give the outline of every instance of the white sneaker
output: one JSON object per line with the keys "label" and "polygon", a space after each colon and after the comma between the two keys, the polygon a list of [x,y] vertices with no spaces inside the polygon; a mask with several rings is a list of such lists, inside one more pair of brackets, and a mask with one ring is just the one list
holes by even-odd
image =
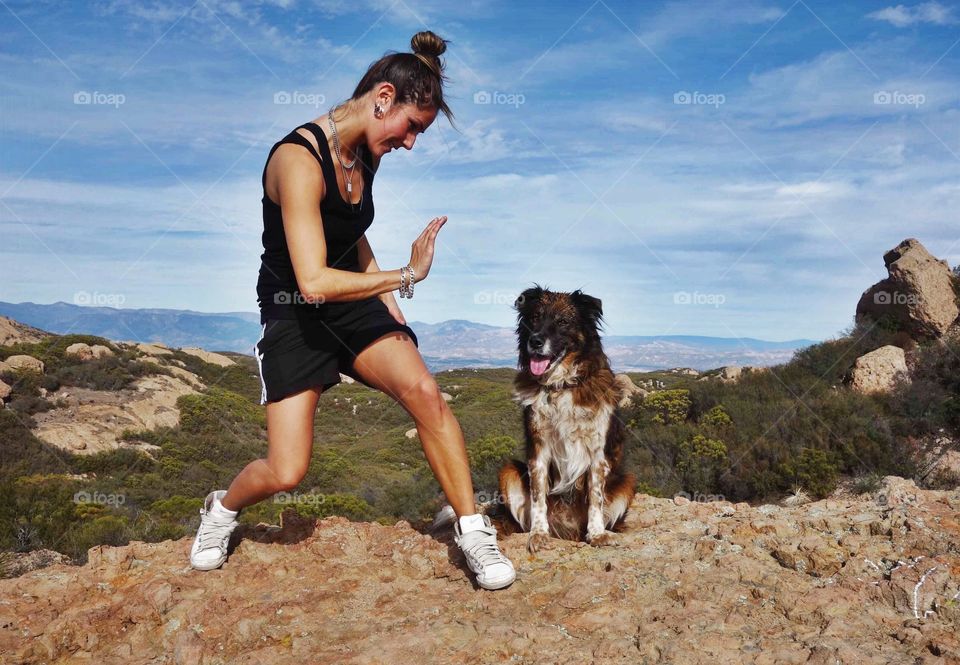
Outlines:
{"label": "white sneaker", "polygon": [[511,561],[501,553],[497,544],[496,531],[487,515],[482,515],[485,527],[461,533],[459,519],[454,523],[455,541],[464,553],[469,568],[476,574],[478,584],[483,588],[493,590],[503,588],[510,585],[515,579],[516,575],[514,567]]}
{"label": "white sneaker", "polygon": [[220,490],[209,493],[204,502],[204,507],[200,509],[201,522],[191,550],[190,561],[193,568],[200,570],[210,570],[218,568],[223,564],[227,557],[227,548],[230,536],[239,523],[236,518],[213,511],[215,498],[218,501],[227,494],[227,490]]}

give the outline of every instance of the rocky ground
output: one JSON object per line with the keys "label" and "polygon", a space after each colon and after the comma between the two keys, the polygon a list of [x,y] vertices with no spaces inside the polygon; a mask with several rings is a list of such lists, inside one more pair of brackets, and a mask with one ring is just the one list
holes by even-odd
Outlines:
{"label": "rocky ground", "polygon": [[391,527],[333,517],[317,522],[286,512],[283,525],[237,530],[235,551],[220,570],[199,573],[188,568],[190,538],[153,544],[92,548],[87,566],[54,565],[0,582],[0,658],[3,662],[196,663],[778,663],[960,663],[960,488],[950,491],[918,490],[912,482],[889,476],[876,493],[787,507],[695,502],[636,496],[618,546],[601,548],[561,540],[534,556],[525,552],[526,535],[501,529],[501,547],[517,566],[518,578],[508,590],[488,591],[477,588],[448,532],[433,538],[403,522]]}

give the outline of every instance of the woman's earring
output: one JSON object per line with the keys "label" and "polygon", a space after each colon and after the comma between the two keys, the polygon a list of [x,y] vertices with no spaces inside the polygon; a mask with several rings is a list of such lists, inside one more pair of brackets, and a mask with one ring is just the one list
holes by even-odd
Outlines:
{"label": "woman's earring", "polygon": [[374,114],[377,119],[383,118],[384,114],[384,109],[378,102],[374,108]]}

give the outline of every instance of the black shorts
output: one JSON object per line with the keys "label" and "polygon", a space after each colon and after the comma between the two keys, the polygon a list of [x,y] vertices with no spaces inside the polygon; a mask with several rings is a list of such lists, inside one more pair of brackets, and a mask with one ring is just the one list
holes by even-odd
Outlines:
{"label": "black shorts", "polygon": [[254,347],[262,383],[261,404],[277,401],[311,387],[320,386],[325,390],[341,381],[341,373],[369,386],[354,370],[353,363],[359,352],[384,334],[405,332],[418,347],[417,337],[410,327],[397,321],[378,297],[355,301],[325,303],[322,318],[301,316],[291,319],[269,319],[262,323],[262,335]]}

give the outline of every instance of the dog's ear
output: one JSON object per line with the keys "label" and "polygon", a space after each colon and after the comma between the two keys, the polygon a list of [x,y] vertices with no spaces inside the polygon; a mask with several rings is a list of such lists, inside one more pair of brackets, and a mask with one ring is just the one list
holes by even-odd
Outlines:
{"label": "dog's ear", "polygon": [[599,326],[602,319],[602,300],[584,293],[579,289],[571,293],[571,299],[578,311],[585,320],[590,322],[595,327]]}
{"label": "dog's ear", "polygon": [[527,310],[527,308],[540,299],[543,294],[544,289],[538,285],[536,285],[523,291],[516,299],[513,306],[519,313]]}

